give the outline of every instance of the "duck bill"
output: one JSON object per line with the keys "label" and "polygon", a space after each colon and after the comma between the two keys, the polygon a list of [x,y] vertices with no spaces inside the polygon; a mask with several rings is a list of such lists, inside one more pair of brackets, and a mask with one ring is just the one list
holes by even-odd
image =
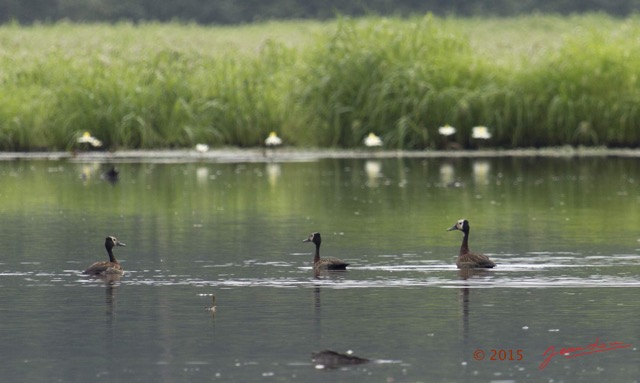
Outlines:
{"label": "duck bill", "polygon": [[449,231],[458,230],[456,226],[457,225],[453,225],[452,227],[446,230],[447,231]]}
{"label": "duck bill", "polygon": [[118,241],[117,243],[116,241],[116,246],[125,246],[126,248],[126,244],[123,243]]}
{"label": "duck bill", "polygon": [[311,242],[311,240],[312,239],[309,238],[305,239],[302,241],[303,243],[306,242]]}

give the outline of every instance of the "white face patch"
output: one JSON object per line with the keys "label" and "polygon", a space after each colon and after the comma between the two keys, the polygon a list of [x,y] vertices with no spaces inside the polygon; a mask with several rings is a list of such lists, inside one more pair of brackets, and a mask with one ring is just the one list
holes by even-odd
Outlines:
{"label": "white face patch", "polygon": [[464,219],[460,219],[457,223],[456,226],[458,230],[462,230],[463,229]]}

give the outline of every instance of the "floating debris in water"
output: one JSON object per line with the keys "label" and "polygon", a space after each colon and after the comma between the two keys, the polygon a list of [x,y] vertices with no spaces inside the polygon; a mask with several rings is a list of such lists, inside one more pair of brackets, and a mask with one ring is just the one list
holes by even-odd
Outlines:
{"label": "floating debris in water", "polygon": [[214,294],[208,293],[201,293],[197,295],[200,296],[210,296],[212,300],[212,305],[210,306],[205,306],[205,310],[214,313],[216,312],[216,297]]}
{"label": "floating debris in water", "polygon": [[345,354],[330,350],[324,350],[317,353],[312,353],[312,362],[315,363],[315,368],[318,369],[330,368],[331,369],[349,365],[354,365],[368,363],[369,359],[362,358],[352,355],[352,351],[350,350]]}

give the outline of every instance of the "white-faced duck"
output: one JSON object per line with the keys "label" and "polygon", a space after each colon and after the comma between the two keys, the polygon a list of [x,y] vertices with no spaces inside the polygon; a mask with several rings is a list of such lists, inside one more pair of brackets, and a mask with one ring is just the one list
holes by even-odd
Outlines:
{"label": "white-faced duck", "polygon": [[346,270],[346,268],[349,264],[339,259],[333,258],[320,258],[320,252],[321,238],[320,233],[316,232],[315,233],[311,233],[309,237],[302,242],[313,242],[316,248],[314,257],[313,266],[315,270]]}
{"label": "white-faced duck", "polygon": [[460,250],[456,263],[458,268],[492,268],[497,265],[486,256],[481,254],[476,254],[469,251],[468,242],[470,228],[469,221],[465,219],[460,219],[457,223],[446,231],[459,230],[463,232],[463,238]]}
{"label": "white-faced duck", "polygon": [[105,240],[105,247],[108,253],[109,257],[109,261],[96,262],[91,265],[85,270],[84,269],[83,274],[94,275],[105,275],[116,274],[121,275],[125,272],[122,267],[115,257],[113,253],[113,247],[118,246],[126,246],[125,244],[119,241],[113,236],[108,236]]}

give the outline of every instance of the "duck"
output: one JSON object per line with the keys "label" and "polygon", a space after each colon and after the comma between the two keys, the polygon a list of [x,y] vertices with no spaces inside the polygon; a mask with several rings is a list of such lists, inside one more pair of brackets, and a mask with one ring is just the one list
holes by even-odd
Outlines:
{"label": "duck", "polygon": [[111,166],[109,170],[108,170],[101,174],[102,179],[103,179],[112,184],[115,184],[119,179],[119,171],[114,167],[116,166]]}
{"label": "duck", "polygon": [[450,228],[447,231],[459,230],[463,232],[463,238],[459,254],[456,263],[457,267],[461,269],[468,268],[492,268],[497,265],[485,255],[469,252],[468,241],[470,229],[469,221],[465,219],[460,219]]}
{"label": "duck", "polygon": [[311,233],[307,239],[303,240],[303,242],[313,242],[316,248],[313,263],[314,270],[346,270],[346,268],[349,264],[339,259],[335,258],[320,258],[320,254],[321,236],[319,232]]}
{"label": "duck", "polygon": [[113,247],[118,246],[126,246],[125,244],[119,241],[116,237],[112,236],[107,236],[105,240],[105,247],[109,256],[109,261],[96,262],[91,265],[83,271],[83,274],[92,275],[110,275],[114,274],[121,275],[125,272],[124,271],[120,263],[118,262],[113,253]]}

